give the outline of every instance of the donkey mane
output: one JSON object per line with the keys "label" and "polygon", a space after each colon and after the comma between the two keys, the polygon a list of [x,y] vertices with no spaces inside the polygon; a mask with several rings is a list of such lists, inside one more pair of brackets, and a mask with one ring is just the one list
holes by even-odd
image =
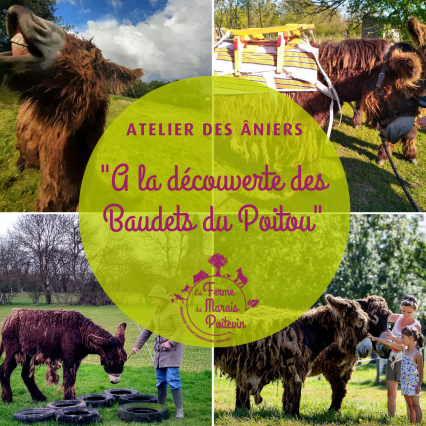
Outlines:
{"label": "donkey mane", "polygon": [[336,67],[340,69],[350,68],[355,70],[370,71],[377,66],[382,63],[388,47],[390,43],[386,40],[380,39],[348,39],[337,43],[330,40],[326,40],[322,42],[315,42],[311,44],[319,49],[319,57],[320,61],[327,62],[329,68],[328,72],[331,73],[332,68]]}

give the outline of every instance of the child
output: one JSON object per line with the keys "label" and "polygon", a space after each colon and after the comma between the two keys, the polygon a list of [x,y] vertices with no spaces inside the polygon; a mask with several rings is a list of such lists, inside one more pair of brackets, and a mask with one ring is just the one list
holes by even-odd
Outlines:
{"label": "child", "polygon": [[368,334],[368,337],[374,341],[378,341],[395,349],[403,351],[403,357],[401,365],[401,392],[405,399],[407,407],[407,414],[411,423],[420,423],[422,419],[422,412],[419,399],[422,381],[423,381],[423,366],[421,354],[417,351],[416,342],[420,348],[424,346],[424,337],[415,327],[407,326],[402,329],[401,334],[402,345],[386,339],[381,339]]}

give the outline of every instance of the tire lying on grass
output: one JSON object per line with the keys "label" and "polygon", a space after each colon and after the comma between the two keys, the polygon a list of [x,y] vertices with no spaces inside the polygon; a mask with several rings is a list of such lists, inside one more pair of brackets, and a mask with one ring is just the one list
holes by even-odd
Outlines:
{"label": "tire lying on grass", "polygon": [[70,408],[66,408],[55,411],[55,418],[56,422],[62,424],[85,425],[93,423],[99,423],[100,419],[100,414],[96,409],[90,408],[72,407]]}
{"label": "tire lying on grass", "polygon": [[79,408],[84,408],[88,406],[84,400],[74,399],[76,400],[60,400],[51,402],[46,405],[46,408],[55,409],[53,410],[68,408],[74,408],[78,407]]}
{"label": "tire lying on grass", "polygon": [[143,394],[136,394],[132,395],[127,395],[120,397],[118,401],[120,406],[121,405],[132,403],[137,403],[141,402],[146,403],[157,403],[157,396],[153,395]]}
{"label": "tire lying on grass", "polygon": [[114,404],[115,400],[115,399],[112,395],[104,394],[86,394],[81,396],[77,397],[77,399],[85,401],[88,407],[98,408],[99,407],[110,407]]}
{"label": "tire lying on grass", "polygon": [[104,391],[104,394],[111,395],[116,399],[114,400],[118,400],[121,398],[120,397],[128,395],[135,395],[140,393],[136,390],[123,388],[118,388],[116,389],[109,389]]}
{"label": "tire lying on grass", "polygon": [[169,418],[169,410],[162,405],[153,403],[130,403],[119,406],[117,413],[119,419],[126,422],[144,422],[148,423],[161,421]]}
{"label": "tire lying on grass", "polygon": [[39,422],[43,422],[48,421],[52,419],[55,413],[55,409],[43,408],[33,408],[29,409],[26,409],[18,411],[13,414],[13,419],[22,423],[31,424]]}

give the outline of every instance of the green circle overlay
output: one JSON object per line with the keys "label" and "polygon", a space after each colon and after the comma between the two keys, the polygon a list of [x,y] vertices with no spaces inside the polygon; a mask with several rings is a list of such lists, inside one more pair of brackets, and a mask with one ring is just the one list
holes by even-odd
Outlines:
{"label": "green circle overlay", "polygon": [[[142,97],[120,114],[106,130],[92,154],[83,179],[79,208],[81,234],[87,258],[97,279],[112,301],[133,320],[168,339],[195,346],[230,346],[258,340],[287,326],[310,308],[325,290],[336,272],[345,249],[350,223],[350,200],[345,174],[335,149],[315,120],[304,110],[287,97],[262,85],[227,76],[223,77],[200,77],[170,83]],[[198,189],[172,191],[185,175]],[[154,287],[165,294],[159,307],[149,296]],[[226,178],[229,186],[234,182],[233,190],[222,190]],[[204,176],[211,176],[206,183],[209,189],[201,189]],[[133,231],[139,224],[143,230],[146,224],[154,230]],[[210,189],[217,182],[221,176],[220,189]],[[238,176],[246,186],[237,188]],[[182,230],[164,231],[167,222],[170,228]],[[184,221],[193,229],[184,231]]]}

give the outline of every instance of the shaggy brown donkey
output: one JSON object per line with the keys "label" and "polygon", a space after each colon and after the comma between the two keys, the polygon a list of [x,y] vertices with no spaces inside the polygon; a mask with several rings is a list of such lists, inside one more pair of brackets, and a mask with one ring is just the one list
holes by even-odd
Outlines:
{"label": "shaggy brown donkey", "polygon": [[[391,46],[390,42],[382,39],[350,39],[337,43],[327,42],[312,45],[319,48],[319,59],[322,66],[330,78],[339,96],[341,102],[357,102],[365,113],[374,128],[378,119],[383,120],[389,118],[392,114],[390,109],[400,112],[412,112],[417,114],[419,110],[415,102],[406,103],[408,98],[421,96],[425,89],[426,65],[426,26],[422,25],[416,18],[410,18],[407,27],[415,43],[420,48],[416,50],[406,43],[401,43]],[[324,128],[328,125],[330,100],[320,92],[295,92],[287,95],[301,106]],[[403,137],[404,156],[410,161],[416,162],[415,146],[408,128]],[[385,76],[382,86],[384,98],[388,105],[375,93],[376,85],[385,56],[389,50],[389,56],[385,70]],[[378,158],[379,163],[387,159],[386,153],[380,147]],[[318,77],[322,83],[326,84],[320,72]],[[392,150],[393,146],[389,141],[388,145]],[[337,114],[337,102],[334,107]]]}
{"label": "shaggy brown donkey", "polygon": [[283,396],[283,409],[286,414],[299,415],[299,409],[302,384],[305,380],[316,357],[327,347],[335,342],[343,352],[364,357],[368,355],[372,349],[371,341],[365,338],[368,326],[369,318],[356,302],[349,300],[326,295],[327,305],[310,310],[292,324],[280,331],[259,341],[243,345],[225,348],[215,348],[214,353],[215,366],[236,381],[237,389],[236,407],[243,407],[250,408],[249,394],[254,395],[256,403],[260,403],[262,399],[260,393],[263,387],[270,382],[282,379],[286,390]]}
{"label": "shaggy brown donkey", "polygon": [[[332,402],[329,410],[340,411],[343,400],[347,393],[347,384],[351,377],[359,358],[356,356],[341,351],[335,343],[328,347],[316,358],[309,376],[312,376],[323,374],[330,384],[332,389]],[[359,299],[357,301],[370,318],[369,327],[370,333],[380,336],[387,328],[388,319],[391,313],[387,306],[385,299],[379,296],[370,296],[365,299]],[[387,359],[391,351],[391,348],[382,344],[378,345],[374,341],[373,345],[380,357]]]}
{"label": "shaggy brown donkey", "polygon": [[100,50],[89,40],[83,40],[66,33],[54,24],[39,18],[22,6],[12,6],[7,13],[6,22],[8,34],[12,40],[12,52],[0,53],[0,68],[11,75],[9,85],[11,89],[21,93],[21,102],[17,124],[17,147],[21,153],[20,164],[24,167],[40,168],[41,178],[36,207],[36,211],[76,211],[80,188],[84,172],[90,156],[96,144],[103,133],[110,100],[107,92],[119,93],[123,86],[131,84],[144,74],[140,69],[132,70],[104,59]]}
{"label": "shaggy brown donkey", "polygon": [[119,383],[127,357],[124,347],[126,323],[119,324],[115,337],[77,311],[13,309],[11,314],[5,318],[2,328],[2,339],[0,347],[0,357],[3,351],[7,353],[4,361],[0,368],[0,380],[2,391],[2,401],[7,402],[12,402],[12,391],[10,385],[10,377],[18,363],[22,364],[21,376],[34,401],[45,401],[46,397],[36,385],[34,376],[31,372],[31,365],[48,362],[50,367],[59,361],[62,361],[63,373],[64,399],[75,399],[75,385],[77,372],[82,361],[88,354],[98,354],[105,371],[109,376],[111,383]]}

